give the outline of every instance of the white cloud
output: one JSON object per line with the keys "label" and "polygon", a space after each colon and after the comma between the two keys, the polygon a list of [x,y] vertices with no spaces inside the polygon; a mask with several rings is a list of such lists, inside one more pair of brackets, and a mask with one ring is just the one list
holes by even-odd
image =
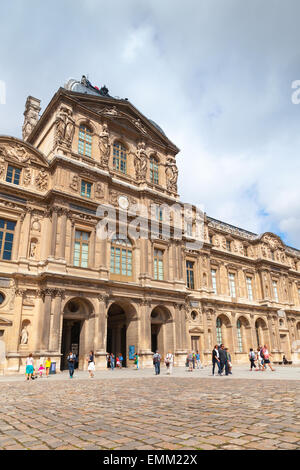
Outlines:
{"label": "white cloud", "polygon": [[182,151],[178,156],[179,175],[179,191],[184,201],[204,204],[209,215],[255,232],[270,230],[284,233],[287,243],[300,247],[300,211],[299,158],[300,144],[299,127],[300,105],[291,104],[292,82],[300,78],[298,45],[300,40],[300,32],[298,24],[300,5],[297,0],[291,0],[288,5],[273,0],[245,2],[237,0],[190,0],[183,5],[180,0],[142,2],[135,0],[104,2],[89,0],[75,4],[69,0],[62,2],[55,0],[50,5],[34,0],[25,6],[21,0],[2,6],[0,25],[1,62],[0,79],[6,81],[6,106],[0,105],[1,133],[20,135],[25,101],[28,94],[41,98],[44,107],[57,89],[70,76],[79,77],[85,72],[96,85],[106,84],[112,94],[128,98],[144,114],[158,123],[170,138]]}

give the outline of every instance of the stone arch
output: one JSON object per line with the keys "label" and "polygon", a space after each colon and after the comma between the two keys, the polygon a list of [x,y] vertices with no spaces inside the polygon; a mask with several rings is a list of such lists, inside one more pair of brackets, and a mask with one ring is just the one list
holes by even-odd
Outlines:
{"label": "stone arch", "polygon": [[62,353],[61,366],[62,370],[67,368],[67,359],[68,354],[71,350],[76,354],[77,358],[76,366],[80,369],[86,369],[86,357],[89,351],[94,350],[95,324],[95,310],[92,300],[82,297],[76,296],[74,297],[68,297],[62,305],[63,314],[61,317],[61,323],[60,327],[61,331],[61,355]]}
{"label": "stone arch", "polygon": [[236,320],[237,342],[238,349],[237,347],[238,352],[245,352],[249,350],[251,343],[251,328],[249,320],[243,315],[239,315]]}
{"label": "stone arch", "polygon": [[269,341],[268,327],[266,322],[263,318],[259,317],[255,320],[255,327],[256,339],[257,347],[262,346],[266,343],[270,342]]}
{"label": "stone arch", "polygon": [[174,331],[173,326],[174,320],[172,312],[169,308],[162,304],[158,304],[152,308],[150,316],[151,328],[151,348],[152,352],[156,352],[157,349],[163,357],[170,351],[174,353]]}
{"label": "stone arch", "polygon": [[295,339],[300,340],[300,322],[299,320],[296,324],[296,328],[295,326],[297,338]]}
{"label": "stone arch", "polygon": [[138,319],[137,310],[133,303],[123,299],[114,299],[109,304],[107,308],[107,334],[106,349],[108,353],[112,353],[115,355],[122,354],[123,358],[123,366],[127,366],[131,356],[132,347],[134,347],[134,352],[139,353],[139,340],[137,322]]}
{"label": "stone arch", "polygon": [[231,333],[230,335],[232,325],[231,324],[231,319],[224,313],[217,315],[216,322],[216,326],[215,324],[216,332],[217,344],[221,344],[221,343],[225,345],[225,347],[232,349],[232,344]]}
{"label": "stone arch", "polygon": [[92,136],[96,135],[97,132],[96,131],[94,124],[89,120],[83,117],[81,117],[77,120],[76,125],[78,128],[79,131],[80,126],[84,126],[90,130]]}

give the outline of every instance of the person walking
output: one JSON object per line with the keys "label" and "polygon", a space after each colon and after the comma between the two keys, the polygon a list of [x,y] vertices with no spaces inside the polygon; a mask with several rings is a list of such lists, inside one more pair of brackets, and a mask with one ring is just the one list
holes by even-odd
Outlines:
{"label": "person walking", "polygon": [[221,344],[219,349],[220,365],[220,374],[221,376],[225,367],[225,375],[228,376],[228,361],[226,352],[223,344]]}
{"label": "person walking", "polygon": [[197,369],[201,369],[199,368],[203,369],[203,367],[201,363],[201,360],[199,351],[197,349],[196,356],[195,354],[196,359]]}
{"label": "person walking", "polygon": [[135,356],[134,363],[136,366],[136,370],[139,370],[139,357],[137,353],[135,353]]}
{"label": "person walking", "polygon": [[94,352],[92,351],[91,350],[87,358],[88,365],[89,377],[90,378],[94,378],[95,365],[94,356]]}
{"label": "person walking", "polygon": [[172,374],[173,362],[174,361],[173,354],[169,351],[166,356],[165,360],[165,364],[167,368],[167,374],[170,375]]}
{"label": "person walking", "polygon": [[262,352],[263,352],[265,368],[267,369],[266,365],[268,365],[271,370],[271,371],[275,371],[275,369],[273,369],[271,365],[271,361],[270,359],[272,355],[269,353],[267,344],[263,346]]}
{"label": "person walking", "polygon": [[50,357],[48,357],[45,362],[46,376],[48,378],[50,370],[51,365],[51,361]]}
{"label": "person walking", "polygon": [[67,357],[69,373],[69,375],[71,379],[73,378],[74,370],[75,366],[76,356],[72,351],[70,351],[68,356]]}
{"label": "person walking", "polygon": [[261,345],[259,353],[262,369],[262,371],[266,370],[265,360],[264,355],[263,347]]}
{"label": "person walking", "polygon": [[255,362],[256,356],[254,350],[253,352],[253,348],[250,348],[249,355],[250,366],[250,370],[251,372],[254,367],[256,371],[258,370],[256,365]]}
{"label": "person walking", "polygon": [[153,362],[155,369],[155,374],[158,375],[160,374],[160,370],[161,354],[160,356],[158,349],[155,354],[153,356]]}
{"label": "person walking", "polygon": [[218,371],[218,375],[220,375],[220,362],[218,346],[216,344],[212,352],[212,375],[214,376],[215,366],[217,363]]}
{"label": "person walking", "polygon": [[231,354],[230,356],[229,349],[227,348],[225,348],[227,358],[228,370],[228,374],[232,375],[232,369]]}
{"label": "person walking", "polygon": [[256,356],[257,364],[260,372],[262,369],[262,358],[260,354],[261,349],[260,345],[257,349],[256,354]]}
{"label": "person walking", "polygon": [[115,354],[111,353],[110,358],[110,365],[111,371],[113,371],[115,367],[115,360],[114,355]]}
{"label": "person walking", "polygon": [[193,355],[192,351],[190,351],[187,356],[188,370],[188,371],[193,371]]}
{"label": "person walking", "polygon": [[121,369],[122,368],[123,358],[122,354],[119,354],[120,368]]}
{"label": "person walking", "polygon": [[34,367],[34,362],[33,358],[32,353],[30,353],[26,360],[26,370],[27,380],[31,380],[33,379]]}

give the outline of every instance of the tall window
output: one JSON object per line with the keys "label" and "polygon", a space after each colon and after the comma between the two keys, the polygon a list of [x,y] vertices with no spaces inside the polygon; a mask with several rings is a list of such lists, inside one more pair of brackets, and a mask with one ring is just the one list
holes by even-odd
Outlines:
{"label": "tall window", "polygon": [[190,289],[194,289],[194,263],[190,261],[186,261],[187,282],[187,287]]}
{"label": "tall window", "polygon": [[231,242],[228,240],[226,240],[226,249],[229,251],[231,251]]}
{"label": "tall window", "polygon": [[15,227],[16,223],[12,221],[9,221],[4,219],[0,219],[0,259],[5,260],[11,260],[14,232]]}
{"label": "tall window", "polygon": [[241,330],[241,324],[240,320],[237,320],[237,337],[238,347],[238,351],[241,352],[243,351],[242,337]]}
{"label": "tall window", "polygon": [[126,168],[127,164],[127,159],[126,148],[120,143],[119,142],[115,142],[113,146],[113,165],[114,169],[118,170],[125,174],[126,174],[127,170]]}
{"label": "tall window", "polygon": [[273,283],[273,289],[275,301],[277,302],[279,301],[278,296],[277,281],[273,280],[272,285]]}
{"label": "tall window", "polygon": [[212,283],[213,292],[216,294],[217,294],[217,282],[216,277],[217,273],[215,269],[211,269]]}
{"label": "tall window", "polygon": [[217,343],[218,345],[222,344],[222,323],[220,318],[217,318],[216,323],[216,331]]}
{"label": "tall window", "polygon": [[81,196],[88,198],[92,197],[91,196],[91,192],[92,184],[89,182],[87,182],[83,180],[81,182]]}
{"label": "tall window", "polygon": [[235,278],[235,274],[231,273],[229,273],[229,281],[230,293],[231,297],[236,297],[236,291]]}
{"label": "tall window", "polygon": [[84,125],[81,125],[79,129],[78,151],[78,153],[86,156],[91,157],[92,139],[92,133],[90,129]]}
{"label": "tall window", "polygon": [[20,181],[21,169],[8,165],[7,169],[6,180],[6,181],[14,184],[19,185]]}
{"label": "tall window", "polygon": [[253,298],[252,281],[252,278],[251,277],[247,277],[246,280],[248,295],[249,300],[251,300],[252,302]]}
{"label": "tall window", "polygon": [[121,277],[123,276],[128,277],[132,277],[132,246],[130,241],[125,236],[125,238],[118,234],[115,234],[112,239],[111,244],[110,270],[111,273]]}
{"label": "tall window", "polygon": [[192,223],[188,222],[186,224],[186,235],[192,237],[193,235],[193,227]]}
{"label": "tall window", "polygon": [[154,250],[154,279],[159,280],[163,280],[164,278],[164,272],[163,257],[164,253],[163,250],[155,249]]}
{"label": "tall window", "polygon": [[75,233],[74,259],[74,266],[78,266],[80,267],[87,268],[88,266],[89,243],[89,233],[87,232],[76,230]]}
{"label": "tall window", "polygon": [[150,160],[150,180],[152,183],[159,184],[159,176],[158,163],[155,157],[151,155]]}
{"label": "tall window", "polygon": [[163,220],[163,210],[159,205],[155,205],[155,214],[156,220],[162,222]]}

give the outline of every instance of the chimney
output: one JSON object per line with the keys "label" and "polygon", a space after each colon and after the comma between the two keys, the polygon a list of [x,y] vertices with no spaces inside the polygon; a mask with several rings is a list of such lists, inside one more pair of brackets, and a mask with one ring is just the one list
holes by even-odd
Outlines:
{"label": "chimney", "polygon": [[33,129],[37,123],[39,119],[39,113],[41,109],[40,104],[40,100],[31,96],[28,96],[26,101],[24,115],[24,123],[22,128],[22,132],[23,140],[27,140]]}

